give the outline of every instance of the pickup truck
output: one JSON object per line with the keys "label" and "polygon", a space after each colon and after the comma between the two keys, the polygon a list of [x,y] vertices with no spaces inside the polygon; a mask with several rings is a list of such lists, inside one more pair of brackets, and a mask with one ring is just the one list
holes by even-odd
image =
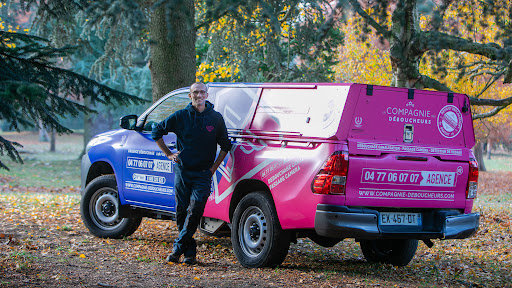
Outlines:
{"label": "pickup truck", "polygon": [[[358,241],[366,261],[406,265],[413,259],[420,239],[431,248],[435,239],[460,239],[470,237],[478,228],[480,215],[472,212],[473,201],[477,195],[478,165],[471,150],[475,143],[469,99],[462,94],[360,84],[323,83],[210,83],[208,87],[209,99],[224,118],[233,147],[212,179],[211,192],[200,227],[203,232],[212,235],[230,235],[236,257],[244,267],[276,266],[284,261],[290,244],[300,237],[308,237],[320,245],[330,248],[343,239],[352,238]],[[166,94],[141,115],[128,115],[120,119],[121,129],[96,135],[88,144],[82,160],[82,190],[81,213],[85,226],[97,237],[123,238],[134,233],[144,217],[173,220],[175,210],[173,162],[166,158],[151,138],[151,127],[190,102],[187,87]],[[172,151],[176,146],[176,135],[170,133],[163,138]]]}

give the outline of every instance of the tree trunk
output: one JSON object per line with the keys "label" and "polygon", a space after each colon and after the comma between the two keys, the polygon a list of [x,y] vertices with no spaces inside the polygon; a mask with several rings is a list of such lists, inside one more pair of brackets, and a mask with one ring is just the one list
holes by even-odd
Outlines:
{"label": "tree trunk", "polygon": [[[156,9],[152,13],[149,27],[150,35],[150,44],[151,52],[149,66],[151,73],[153,102],[155,102],[167,93],[179,88],[188,86],[195,82],[196,77],[195,52],[195,44],[196,36],[194,14],[195,14],[194,1],[190,0],[179,1],[173,9],[168,9],[163,5]],[[168,22],[170,25],[171,33],[169,33]]]}
{"label": "tree trunk", "polygon": [[406,1],[405,3],[400,2],[392,16],[392,25],[391,30],[394,37],[389,38],[390,46],[390,56],[392,67],[392,86],[398,87],[415,88],[419,89],[424,88],[418,80],[420,75],[419,71],[420,61],[424,51],[421,50],[419,37],[421,37],[419,22],[419,16],[416,7],[416,1]]}
{"label": "tree trunk", "polygon": [[43,124],[41,120],[39,120],[39,142],[48,142],[49,140],[48,132],[47,131],[43,126]]}
{"label": "tree trunk", "polygon": [[479,171],[487,171],[484,163],[484,159],[483,154],[484,156],[483,149],[483,143],[480,141],[478,141],[473,148],[473,152],[478,163]]}
{"label": "tree trunk", "polygon": [[50,152],[56,152],[56,133],[55,129],[52,129],[51,132],[50,137],[51,135],[50,140]]}
{"label": "tree trunk", "polygon": [[266,50],[267,48],[265,62],[269,70],[268,74],[265,80],[268,82],[274,82],[281,77],[282,72],[281,65],[280,57],[281,49],[280,44],[277,37],[267,37],[266,42]]}
{"label": "tree trunk", "polygon": [[491,156],[492,142],[490,138],[488,138],[487,141],[487,159],[490,160],[491,158]]}

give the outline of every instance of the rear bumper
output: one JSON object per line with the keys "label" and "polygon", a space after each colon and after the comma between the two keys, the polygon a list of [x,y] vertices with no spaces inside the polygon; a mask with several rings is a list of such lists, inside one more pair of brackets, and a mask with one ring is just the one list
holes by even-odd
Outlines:
{"label": "rear bumper", "polygon": [[353,238],[366,240],[371,239],[393,238],[398,239],[461,239],[470,237],[476,232],[479,226],[480,213],[462,214],[455,215],[454,211],[430,211],[424,214],[425,222],[419,227],[404,226],[382,227],[379,223],[379,216],[380,212],[376,210],[363,208],[352,208],[345,206],[339,206],[322,204],[318,204],[315,217],[315,229],[317,233],[322,236],[340,238]]}

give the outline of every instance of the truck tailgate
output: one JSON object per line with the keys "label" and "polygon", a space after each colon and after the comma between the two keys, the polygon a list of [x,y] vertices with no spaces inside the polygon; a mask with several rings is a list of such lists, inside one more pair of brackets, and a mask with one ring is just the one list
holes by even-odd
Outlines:
{"label": "truck tailgate", "polygon": [[369,155],[377,156],[386,153],[417,155],[436,156],[444,160],[468,161],[469,155],[469,150],[475,143],[469,101],[466,95],[442,92],[372,86],[368,85],[368,87],[361,89],[354,107],[347,106],[344,113],[350,114],[351,122],[346,132],[349,143],[350,154]]}
{"label": "truck tailgate", "polygon": [[379,156],[351,155],[347,182],[346,205],[351,206],[395,207],[442,208],[465,208],[465,192],[467,183],[469,166],[468,162],[444,161],[432,156],[409,156],[397,154],[384,154]]}

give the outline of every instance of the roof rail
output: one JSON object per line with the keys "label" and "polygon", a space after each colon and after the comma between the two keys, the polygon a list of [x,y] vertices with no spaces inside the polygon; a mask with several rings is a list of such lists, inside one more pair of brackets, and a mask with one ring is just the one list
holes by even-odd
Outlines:
{"label": "roof rail", "polygon": [[282,89],[286,88],[309,89],[313,89],[317,88],[317,84],[305,84],[283,83],[231,83],[227,82],[225,83],[208,83],[207,87],[211,87],[238,88],[269,88]]}

